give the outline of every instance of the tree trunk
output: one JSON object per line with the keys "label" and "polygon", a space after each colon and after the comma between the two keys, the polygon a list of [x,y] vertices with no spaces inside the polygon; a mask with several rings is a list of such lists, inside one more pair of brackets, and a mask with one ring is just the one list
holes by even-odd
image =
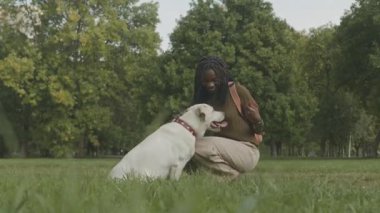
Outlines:
{"label": "tree trunk", "polygon": [[2,104],[0,101],[0,136],[4,137],[3,138],[3,142],[6,148],[10,153],[15,152],[19,150],[19,145],[20,143],[18,138],[16,132],[7,116],[5,109],[4,109]]}
{"label": "tree trunk", "polygon": [[23,126],[23,130],[21,140],[19,140],[20,144],[19,143],[20,149],[20,153],[22,157],[27,157],[29,154],[29,143],[31,140],[30,133],[29,119],[29,115],[25,122]]}
{"label": "tree trunk", "polygon": [[281,156],[282,154],[282,143],[283,142],[280,141],[276,142],[276,151],[278,156]]}
{"label": "tree trunk", "polygon": [[272,142],[271,140],[270,147],[271,156],[275,158],[277,157],[277,153],[276,144],[273,140]]}
{"label": "tree trunk", "polygon": [[372,151],[373,149],[372,155],[373,153],[373,157],[378,157],[378,152],[377,152],[379,148],[380,142],[380,131],[379,131],[375,139],[373,147]]}
{"label": "tree trunk", "polygon": [[293,156],[294,152],[293,154],[294,150],[294,145],[290,145],[286,146],[288,147],[287,151],[288,149],[287,154],[289,156]]}
{"label": "tree trunk", "polygon": [[85,157],[87,148],[88,140],[88,133],[87,129],[86,129],[83,134],[83,136],[82,140],[79,141],[78,152],[78,153],[77,157],[81,158]]}
{"label": "tree trunk", "polygon": [[347,154],[348,158],[351,158],[351,153],[352,141],[352,137],[350,133],[349,137],[348,152]]}
{"label": "tree trunk", "polygon": [[9,151],[5,143],[3,136],[0,134],[0,158],[1,158],[9,154]]}
{"label": "tree trunk", "polygon": [[320,142],[320,156],[322,157],[326,157],[327,151],[326,147],[327,143],[326,139],[324,138],[322,138]]}
{"label": "tree trunk", "polygon": [[306,157],[305,150],[304,146],[302,145],[303,146],[299,146],[298,149],[298,155],[302,157]]}

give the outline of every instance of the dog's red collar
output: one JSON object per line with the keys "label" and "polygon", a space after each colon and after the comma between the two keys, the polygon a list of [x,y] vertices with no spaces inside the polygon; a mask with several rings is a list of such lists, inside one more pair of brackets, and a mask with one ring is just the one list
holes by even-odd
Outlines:
{"label": "dog's red collar", "polygon": [[173,122],[179,123],[181,125],[186,129],[191,132],[193,136],[196,136],[195,130],[188,124],[184,121],[178,117],[177,117],[173,119]]}

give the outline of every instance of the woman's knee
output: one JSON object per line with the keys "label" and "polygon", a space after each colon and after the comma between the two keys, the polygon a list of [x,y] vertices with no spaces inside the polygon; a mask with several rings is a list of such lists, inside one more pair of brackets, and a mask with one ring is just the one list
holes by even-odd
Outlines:
{"label": "woman's knee", "polygon": [[216,155],[217,153],[217,151],[215,145],[212,141],[209,140],[204,138],[201,138],[197,140],[195,144],[195,154],[193,155],[197,155],[204,158],[209,156]]}

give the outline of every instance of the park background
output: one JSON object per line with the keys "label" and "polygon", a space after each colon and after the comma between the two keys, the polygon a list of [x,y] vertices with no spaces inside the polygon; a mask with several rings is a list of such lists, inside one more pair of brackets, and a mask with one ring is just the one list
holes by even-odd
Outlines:
{"label": "park background", "polygon": [[193,1],[188,12],[178,20],[177,25],[170,35],[171,47],[164,51],[160,49],[160,37],[155,29],[159,21],[157,3],[147,2],[141,3],[135,0],[33,1],[5,0],[0,5],[0,157],[97,157],[119,155],[129,150],[151,132],[187,107],[191,101],[194,71],[198,60],[204,55],[217,55],[225,59],[234,78],[248,87],[259,104],[266,127],[264,143],[259,147],[264,156],[281,157],[377,157],[379,153],[380,135],[380,3],[375,0],[357,0],[342,17],[338,25],[327,25],[301,32],[294,29],[274,13],[271,3],[261,0]]}

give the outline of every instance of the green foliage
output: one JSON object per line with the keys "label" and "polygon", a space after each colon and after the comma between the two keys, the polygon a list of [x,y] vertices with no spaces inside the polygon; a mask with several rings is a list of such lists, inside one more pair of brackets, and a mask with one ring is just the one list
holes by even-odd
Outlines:
{"label": "green foliage", "polygon": [[375,116],[368,115],[365,110],[362,109],[362,110],[357,113],[358,117],[353,128],[352,133],[352,138],[354,142],[354,143],[359,144],[357,145],[364,144],[373,143],[375,139],[377,131],[376,126],[376,121],[374,117]]}
{"label": "green foliage", "polygon": [[380,103],[378,97],[379,97],[380,85],[379,49],[380,39],[380,6],[377,0],[357,0],[356,4],[353,5],[350,10],[342,19],[341,25],[337,29],[337,41],[342,48],[340,61],[339,62],[339,79],[342,86],[346,86],[359,95],[364,102],[364,103],[373,114],[380,115],[379,107]]}
{"label": "green foliage", "polygon": [[[25,140],[53,150],[70,148],[78,151],[78,155],[83,156],[85,148],[91,145],[99,146],[99,143],[110,143],[116,138],[106,138],[100,142],[98,137],[111,126],[122,128],[129,126],[129,121],[140,121],[133,130],[124,132],[125,136],[132,136],[134,132],[141,132],[143,124],[147,123],[147,118],[140,119],[141,115],[147,114],[152,109],[138,110],[141,105],[141,97],[146,95],[142,91],[149,88],[139,87],[154,71],[155,62],[159,41],[158,35],[154,31],[157,20],[157,4],[149,3],[137,5],[137,1],[113,1],[109,2],[97,1],[39,1],[35,0],[28,6],[10,6],[14,14],[22,13],[22,7],[32,12],[24,15],[29,18],[34,14],[32,8],[37,8],[39,23],[30,24],[34,34],[32,38],[25,37],[15,26],[6,26],[6,31],[2,31],[0,43],[7,45],[2,49],[0,61],[0,78],[1,86],[9,91],[9,96],[16,97],[6,101],[7,113],[16,115],[10,119],[14,122],[20,119],[23,131],[26,136]],[[115,109],[125,107],[122,115],[130,120],[121,122],[117,120],[120,116]],[[16,112],[12,105],[16,105],[22,109],[26,109],[23,120]],[[17,42],[8,42],[16,36]]]}
{"label": "green foliage", "polygon": [[304,56],[301,65],[309,86],[319,101],[318,112],[314,118],[313,139],[321,142],[321,152],[327,154],[329,148],[330,154],[338,152],[342,155],[347,144],[352,139],[356,145],[364,150],[369,148],[368,144],[373,144],[370,152],[372,156],[376,155],[380,141],[370,142],[371,139],[376,141],[373,129],[379,129],[379,103],[378,95],[380,81],[377,63],[379,36],[378,18],[379,5],[377,1],[367,0],[358,0],[344,16],[340,25],[335,27],[327,26],[312,30],[304,44],[304,50],[300,50]]}
{"label": "green foliage", "polygon": [[312,29],[307,37],[307,41],[303,44],[303,49],[300,49],[300,63],[303,70],[307,83],[312,90],[316,97],[320,98],[331,93],[335,90],[334,74],[336,53],[338,48],[334,40],[336,31],[333,27],[329,26],[326,26],[315,29]]}
{"label": "green foliage", "polygon": [[22,100],[23,103],[32,105],[36,105],[37,101],[35,98],[36,95],[33,90],[31,91],[28,89],[33,86],[32,84],[33,80],[34,65],[33,61],[27,58],[20,58],[12,53],[5,58],[0,65],[1,75],[0,79],[3,83],[5,87],[11,88]]}

